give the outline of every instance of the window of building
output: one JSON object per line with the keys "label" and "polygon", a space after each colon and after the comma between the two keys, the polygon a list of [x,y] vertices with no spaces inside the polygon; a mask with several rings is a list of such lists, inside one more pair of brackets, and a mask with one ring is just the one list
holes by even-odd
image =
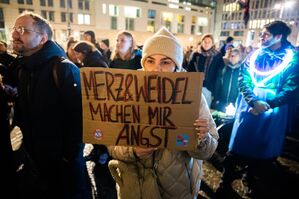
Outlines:
{"label": "window of building", "polygon": [[46,19],[47,19],[47,11],[43,10],[41,10],[41,16]]}
{"label": "window of building", "polygon": [[117,17],[115,16],[111,16],[111,29],[116,30],[117,28]]}
{"label": "window of building", "polygon": [[156,14],[156,10],[150,9],[148,9],[148,20],[147,27],[147,31],[151,32],[155,32],[155,22]]}
{"label": "window of building", "polygon": [[88,14],[78,14],[78,24],[90,24],[90,15]]}
{"label": "window of building", "polygon": [[46,0],[40,0],[40,6],[46,6]]}
{"label": "window of building", "polygon": [[124,13],[125,17],[130,18],[139,18],[140,16],[140,8],[136,7],[129,6],[125,6],[124,9]]}
{"label": "window of building", "polygon": [[147,31],[151,32],[155,32],[155,21],[153,20],[148,20],[147,27]]}
{"label": "window of building", "polygon": [[107,4],[103,3],[105,4],[102,4],[102,13],[105,14],[107,13]]}
{"label": "window of building", "polygon": [[72,8],[72,0],[67,0],[67,2],[68,8]]}
{"label": "window of building", "polygon": [[197,21],[199,26],[208,26],[208,18],[204,17],[198,17],[198,20]]}
{"label": "window of building", "polygon": [[78,0],[78,8],[81,10],[89,10],[90,6],[89,4],[89,0]]}
{"label": "window of building", "polygon": [[54,11],[51,11],[41,10],[41,16],[46,19],[50,21],[55,21],[55,16]]}
{"label": "window of building", "polygon": [[69,19],[72,24],[73,22],[73,13],[69,13]]}
{"label": "window of building", "polygon": [[24,4],[24,0],[17,0],[17,3],[20,4]]}
{"label": "window of building", "polygon": [[112,16],[118,16],[119,15],[119,11],[118,6],[113,5],[109,5],[109,15]]}
{"label": "window of building", "polygon": [[196,29],[197,17],[196,16],[192,16],[191,21],[191,28],[190,32],[191,34],[195,34],[196,32],[195,33]]}
{"label": "window of building", "polygon": [[47,6],[48,4],[48,7],[53,7],[53,0],[46,0],[48,1],[44,0],[40,0],[40,6]]}
{"label": "window of building", "polygon": [[184,33],[184,26],[185,16],[183,15],[177,15],[177,32],[180,33]]}
{"label": "window of building", "polygon": [[49,19],[48,17],[49,21],[50,21],[54,22],[55,20],[55,18],[54,11],[49,11]]}
{"label": "window of building", "polygon": [[0,0],[0,3],[9,4],[11,2],[8,0]]}
{"label": "window of building", "polygon": [[243,33],[245,32],[241,31],[234,31],[233,35],[236,36],[243,36]]}
{"label": "window of building", "polygon": [[155,19],[156,17],[156,10],[150,9],[148,11],[148,18],[151,19]]}
{"label": "window of building", "polygon": [[203,28],[205,27],[201,26],[198,26],[198,31],[199,33],[203,33]]}
{"label": "window of building", "polygon": [[61,12],[61,22],[66,22],[66,13],[65,12]]}
{"label": "window of building", "polygon": [[61,8],[65,8],[65,0],[60,0],[60,6]]}
{"label": "window of building", "polygon": [[221,31],[220,36],[229,36],[229,31]]}
{"label": "window of building", "polygon": [[19,14],[24,13],[22,12],[27,11],[34,12],[34,10],[32,9],[19,8]]}
{"label": "window of building", "polygon": [[127,18],[126,16],[125,20],[126,26],[125,24],[125,29],[128,30],[133,31],[134,29],[134,21],[135,23],[134,18]]}
{"label": "window of building", "polygon": [[4,9],[0,8],[0,28],[5,28],[4,17],[3,10]]}
{"label": "window of building", "polygon": [[163,25],[169,30],[171,30],[171,22],[173,18],[173,14],[171,13],[164,12],[163,14],[162,12],[162,25]]}
{"label": "window of building", "polygon": [[48,7],[53,7],[53,0],[48,0]]}

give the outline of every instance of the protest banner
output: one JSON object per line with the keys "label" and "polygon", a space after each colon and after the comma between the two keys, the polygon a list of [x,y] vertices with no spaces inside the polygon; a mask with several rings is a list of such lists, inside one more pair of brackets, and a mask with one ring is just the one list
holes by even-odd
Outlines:
{"label": "protest banner", "polygon": [[197,142],[197,136],[193,124],[198,117],[203,75],[202,73],[187,73],[149,72],[129,70],[87,67],[81,69],[81,82],[82,98],[83,120],[83,141],[86,143],[112,145],[118,145],[165,148],[180,150],[191,150],[195,149]]}

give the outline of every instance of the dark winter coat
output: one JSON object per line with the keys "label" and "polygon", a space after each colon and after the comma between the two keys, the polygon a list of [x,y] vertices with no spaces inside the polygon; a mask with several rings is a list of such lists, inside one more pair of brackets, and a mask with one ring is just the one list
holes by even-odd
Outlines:
{"label": "dark winter coat", "polygon": [[217,76],[219,72],[224,66],[224,62],[221,53],[219,52],[214,55],[213,54],[212,60],[210,64],[207,69],[204,68],[207,57],[205,56],[201,53],[195,52],[192,57],[187,70],[189,72],[205,72],[205,77],[203,83],[203,87],[205,87],[214,95],[215,84]]}
{"label": "dark winter coat", "polygon": [[53,67],[53,57],[67,57],[61,47],[52,41],[48,41],[41,50],[31,56],[18,58],[18,75],[19,81],[18,85],[19,97],[17,101],[18,122],[23,134],[23,144],[34,162],[40,174],[42,182],[47,188],[46,194],[47,198],[86,198],[87,191],[85,186],[86,178],[86,170],[83,157],[82,130],[82,113],[80,81],[80,74],[79,69],[72,63],[67,58],[57,64],[56,71],[58,78],[58,85],[54,82]]}
{"label": "dark winter coat", "polygon": [[219,111],[225,112],[225,107],[231,103],[234,105],[239,94],[238,78],[241,67],[239,62],[238,64],[234,65],[229,64],[223,68],[219,75],[218,76],[216,82],[214,100],[212,109],[213,108]]}
{"label": "dark winter coat", "polygon": [[101,67],[108,68],[107,60],[105,58],[101,53],[100,51],[96,50],[97,51],[93,51],[87,54],[86,55],[86,56],[83,62],[85,68],[86,67]]}
{"label": "dark winter coat", "polygon": [[112,68],[126,69],[137,70],[142,68],[141,63],[141,51],[137,50],[134,52],[134,56],[129,60],[123,60],[120,58],[118,58],[111,60],[109,67]]}

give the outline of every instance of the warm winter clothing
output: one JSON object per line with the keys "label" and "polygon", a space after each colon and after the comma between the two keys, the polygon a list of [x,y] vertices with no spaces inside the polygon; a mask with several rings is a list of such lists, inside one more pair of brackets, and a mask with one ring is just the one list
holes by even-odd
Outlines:
{"label": "warm winter clothing", "polygon": [[83,156],[82,131],[82,113],[80,79],[79,68],[66,59],[62,61],[57,62],[56,72],[58,79],[58,86],[56,81],[55,83],[53,72],[55,57],[66,57],[62,48],[52,41],[47,41],[41,50],[30,56],[26,57],[19,57],[16,63],[18,63],[18,68],[17,72],[19,97],[17,101],[16,114],[18,117],[17,123],[21,127],[24,137],[23,144],[39,171],[42,183],[46,188],[45,198],[87,198],[86,177],[86,168]]}
{"label": "warm winter clothing", "polygon": [[225,107],[229,105],[231,103],[234,105],[239,94],[238,78],[241,67],[241,63],[236,63],[238,64],[233,65],[229,62],[220,72],[220,73],[217,78],[215,87],[215,91],[214,100],[212,108],[217,110],[219,111],[226,112]]}
{"label": "warm winter clothing", "polygon": [[159,31],[154,34],[150,39],[147,39],[143,46],[141,63],[144,65],[144,62],[147,57],[152,55],[155,54],[162,54],[172,59],[176,64],[176,65],[179,69],[179,71],[182,67],[183,59],[183,49],[179,41],[164,27],[162,27]]}
{"label": "warm winter clothing", "polygon": [[[110,154],[113,158],[129,163],[138,165],[139,163],[143,165],[147,168],[153,168],[154,164],[161,197],[164,199],[181,199],[196,198],[197,195],[200,188],[200,184],[202,177],[202,160],[210,158],[216,149],[217,145],[218,134],[216,128],[214,121],[209,113],[209,109],[205,100],[203,95],[201,100],[199,117],[208,119],[210,131],[205,139],[199,142],[196,151],[178,151],[166,149],[160,149],[154,152],[155,153],[146,159],[142,160],[135,157],[133,151],[133,147],[115,146],[109,147]],[[142,168],[139,167],[140,171],[142,174]],[[146,176],[142,175],[139,177],[142,178]],[[152,190],[146,190],[150,193]]]}
{"label": "warm winter clothing", "polygon": [[141,56],[142,52],[140,50],[136,50],[135,49],[134,54],[131,59],[127,60],[124,60],[119,57],[115,58],[116,59],[111,60],[109,67],[112,68],[126,69],[137,70],[142,68],[141,65]]}
{"label": "warm winter clothing", "polygon": [[[237,154],[253,158],[264,159],[276,158],[281,154],[283,147],[284,140],[289,121],[292,120],[289,116],[291,111],[295,110],[293,106],[295,102],[295,94],[299,86],[299,69],[298,54],[295,52],[290,44],[286,42],[276,52],[269,49],[259,49],[250,56],[242,69],[239,84],[241,95],[237,102],[237,112],[235,121],[229,146],[229,150]],[[251,114],[248,111],[258,99],[265,101],[270,105],[271,109],[257,116]],[[278,69],[279,65],[284,67],[278,74],[272,75],[274,71]],[[258,73],[259,70],[267,71],[268,74],[263,76]],[[286,55],[291,56],[291,60],[287,58]]]}

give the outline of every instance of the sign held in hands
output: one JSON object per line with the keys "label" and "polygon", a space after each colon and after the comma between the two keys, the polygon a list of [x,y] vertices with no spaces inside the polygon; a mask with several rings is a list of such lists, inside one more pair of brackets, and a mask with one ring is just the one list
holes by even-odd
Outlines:
{"label": "sign held in hands", "polygon": [[149,147],[166,148],[180,150],[191,150],[195,149],[197,142],[197,136],[193,126],[195,120],[199,114],[199,107],[203,77],[203,73],[187,73],[149,72],[129,70],[89,67],[81,68],[81,82],[82,98],[83,120],[83,141],[87,143],[111,145],[119,145]]}

